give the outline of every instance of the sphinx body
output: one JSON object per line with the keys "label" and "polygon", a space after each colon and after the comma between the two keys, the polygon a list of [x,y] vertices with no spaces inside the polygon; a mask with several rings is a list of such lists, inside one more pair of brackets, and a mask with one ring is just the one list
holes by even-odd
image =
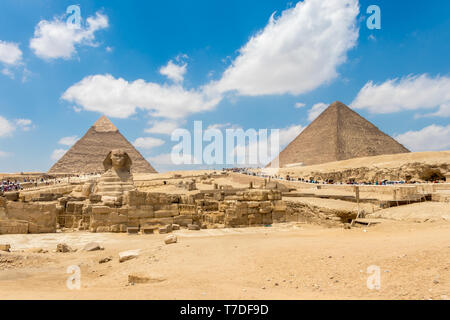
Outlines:
{"label": "sphinx body", "polygon": [[105,173],[100,178],[94,190],[94,194],[102,195],[102,201],[116,201],[121,199],[125,192],[135,190],[133,179],[131,172],[131,167],[132,161],[126,152],[118,149],[111,151],[107,156],[104,162]]}

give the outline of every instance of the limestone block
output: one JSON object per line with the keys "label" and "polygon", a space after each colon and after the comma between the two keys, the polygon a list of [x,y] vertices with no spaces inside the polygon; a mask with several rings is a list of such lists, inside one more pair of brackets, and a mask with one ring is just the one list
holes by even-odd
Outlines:
{"label": "limestone block", "polygon": [[119,262],[121,262],[121,263],[129,260],[134,259],[138,257],[140,253],[140,249],[136,250],[130,250],[122,252],[119,253]]}
{"label": "limestone block", "polygon": [[282,195],[281,191],[271,190],[268,194],[268,200],[280,200],[282,199]]}
{"label": "limestone block", "polygon": [[27,234],[28,232],[28,221],[16,220],[1,220],[0,223],[0,234]]}
{"label": "limestone block", "polygon": [[196,224],[190,224],[186,227],[188,227],[188,230],[200,230],[200,226]]}
{"label": "limestone block", "polygon": [[245,200],[254,201],[264,201],[268,200],[268,193],[267,191],[259,190],[252,190],[244,192],[244,198]]}
{"label": "limestone block", "polygon": [[103,214],[108,214],[112,212],[113,210],[113,209],[107,206],[93,206],[92,209],[92,214],[96,215]]}
{"label": "limestone block", "polygon": [[184,204],[180,204],[179,207],[180,216],[181,215],[192,214],[196,214],[197,210],[195,205]]}
{"label": "limestone block", "polygon": [[173,217],[179,215],[179,214],[178,210],[158,210],[154,212],[155,219],[156,218],[160,218]]}
{"label": "limestone block", "polygon": [[129,217],[146,218],[152,218],[156,215],[154,215],[154,210],[153,206],[149,205],[141,205],[143,206],[128,208],[128,215]]}
{"label": "limestone block", "polygon": [[166,237],[165,240],[165,244],[172,244],[177,243],[177,236],[175,235],[170,235]]}
{"label": "limestone block", "polygon": [[193,221],[192,216],[186,215],[180,215],[175,217],[174,216],[173,221],[174,223],[184,227],[188,226],[188,225],[193,223]]}
{"label": "limestone block", "polygon": [[106,233],[110,232],[110,227],[108,226],[99,226],[98,228],[97,226],[96,232],[99,233]]}
{"label": "limestone block", "polygon": [[11,248],[10,244],[0,244],[0,251],[1,251],[9,252],[10,250],[10,246]]}

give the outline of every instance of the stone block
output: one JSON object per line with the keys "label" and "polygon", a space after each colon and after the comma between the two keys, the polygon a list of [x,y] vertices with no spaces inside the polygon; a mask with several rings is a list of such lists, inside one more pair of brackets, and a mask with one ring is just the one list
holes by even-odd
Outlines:
{"label": "stone block", "polygon": [[0,220],[0,234],[27,234],[28,232],[28,225],[29,225],[28,221],[16,220]]}
{"label": "stone block", "polygon": [[127,227],[127,233],[130,234],[138,234],[139,232],[139,227]]}

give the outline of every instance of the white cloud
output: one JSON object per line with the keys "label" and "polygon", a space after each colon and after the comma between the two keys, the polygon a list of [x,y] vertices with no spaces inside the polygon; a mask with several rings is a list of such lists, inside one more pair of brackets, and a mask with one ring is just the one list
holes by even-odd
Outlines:
{"label": "white cloud", "polygon": [[176,83],[180,83],[184,81],[184,76],[187,70],[187,65],[188,64],[184,63],[180,65],[174,64],[172,60],[170,60],[167,65],[160,68],[160,73]]}
{"label": "white cloud", "polygon": [[275,19],[273,14],[266,27],[250,39],[239,51],[239,55],[225,72],[222,78],[215,85],[219,92],[236,90],[239,94],[251,96],[273,94],[283,94],[288,93],[296,95],[310,91],[336,78],[338,74],[337,67],[345,62],[347,52],[355,46],[358,36],[357,22],[356,18],[359,12],[358,0],[306,0],[297,3],[295,7],[283,11],[280,17]]}
{"label": "white cloud", "polygon": [[150,137],[139,137],[141,138],[137,138],[134,143],[133,143],[135,147],[145,149],[151,149],[162,145],[166,142],[164,140],[156,138]]}
{"label": "white cloud", "polygon": [[314,120],[328,107],[328,104],[322,103],[318,103],[314,105],[313,105],[309,111],[308,112],[308,120],[312,122]]}
{"label": "white cloud", "polygon": [[280,129],[279,134],[280,143],[280,147],[284,147],[288,144],[294,139],[303,131],[304,127],[300,125],[292,125],[292,126],[282,129]]}
{"label": "white cloud", "polygon": [[298,102],[296,103],[295,104],[295,108],[302,108],[307,105],[304,103]]}
{"label": "white cloud", "polygon": [[352,102],[351,107],[357,109],[367,109],[373,113],[382,114],[422,109],[429,109],[438,107],[443,108],[434,115],[439,115],[440,112],[446,114],[447,106],[450,102],[450,77],[441,76],[437,76],[433,78],[426,74],[421,75],[410,76],[388,80],[381,84],[375,84],[371,81],[367,83],[360,91],[354,101]]}
{"label": "white cloud", "polygon": [[33,127],[32,124],[32,120],[26,119],[16,119],[15,122],[16,126],[20,128],[20,129],[24,131],[28,131]]}
{"label": "white cloud", "polygon": [[[283,12],[279,18],[271,17],[266,27],[250,39],[240,50],[239,56],[234,60],[218,81],[212,81],[204,86],[193,89],[186,89],[181,86],[186,70],[185,55],[179,56],[160,69],[161,73],[174,81],[174,84],[159,84],[139,79],[132,82],[108,74],[88,76],[66,90],[62,97],[65,100],[76,104],[84,110],[98,112],[111,117],[126,118],[136,113],[138,109],[147,111],[151,116],[175,120],[182,119],[192,114],[212,110],[218,105],[227,91],[237,91],[240,95],[297,94],[308,92],[338,76],[337,67],[346,61],[346,53],[355,46],[358,36],[358,30],[356,26],[356,17],[359,12],[358,0],[306,0]],[[161,130],[156,126],[145,131],[149,133],[169,133],[169,129]]]}
{"label": "white cloud", "polygon": [[179,128],[178,122],[177,121],[167,120],[153,120],[148,123],[153,126],[144,130],[146,133],[150,133],[163,134],[171,135],[173,131]]}
{"label": "white cloud", "polygon": [[59,144],[68,146],[72,146],[73,145],[77,142],[78,138],[77,136],[67,136],[69,137],[64,137],[59,140],[58,143]]}
{"label": "white cloud", "polygon": [[51,157],[52,160],[56,161],[60,159],[68,150],[62,149],[55,149],[52,154]]}
{"label": "white cloud", "polygon": [[414,152],[427,151],[433,151],[450,150],[450,125],[445,126],[434,125],[434,124],[417,131],[409,131],[405,133],[395,136],[395,139],[412,151]]}
{"label": "white cloud", "polygon": [[108,17],[97,12],[95,16],[87,18],[87,26],[78,28],[71,24],[67,24],[63,17],[56,17],[51,21],[43,20],[39,22],[35,28],[34,36],[30,41],[30,47],[39,58],[46,59],[58,59],[56,58],[70,59],[76,52],[76,46],[86,45],[89,46],[96,46],[95,39],[95,32],[108,27]]}
{"label": "white cloud", "polygon": [[137,109],[148,110],[152,116],[174,119],[180,119],[185,117],[190,114],[210,110],[214,108],[221,100],[220,96],[211,96],[201,90],[187,90],[177,85],[161,85],[156,83],[148,82],[140,79],[133,82],[129,82],[121,78],[117,79],[107,73],[106,75],[99,75],[89,76],[67,89],[62,98],[70,102],[74,102],[88,111],[95,111],[113,117],[122,118],[126,118],[135,113]]}
{"label": "white cloud", "polygon": [[8,42],[0,40],[0,62],[1,62],[7,65],[17,65],[21,63],[22,59],[22,52],[19,48],[19,45],[15,43]]}
{"label": "white cloud", "polygon": [[0,158],[4,158],[10,156],[11,154],[7,152],[1,151],[0,149]]}
{"label": "white cloud", "polygon": [[15,77],[14,74],[11,70],[7,68],[3,68],[1,72],[3,75],[7,76],[12,79],[16,78]]}
{"label": "white cloud", "polygon": [[450,101],[449,103],[445,103],[439,106],[439,108],[436,112],[420,115],[419,116],[419,117],[423,116],[424,117],[450,117]]}
{"label": "white cloud", "polygon": [[0,117],[0,137],[2,137],[11,136],[13,131],[15,130],[15,126],[8,120],[5,118],[1,116]]}

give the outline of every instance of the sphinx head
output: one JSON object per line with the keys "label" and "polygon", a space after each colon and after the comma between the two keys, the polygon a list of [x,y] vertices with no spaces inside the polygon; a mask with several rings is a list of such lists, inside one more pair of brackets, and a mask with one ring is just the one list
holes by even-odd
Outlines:
{"label": "sphinx head", "polygon": [[130,172],[131,167],[132,163],[131,159],[127,153],[119,149],[115,149],[115,150],[110,151],[107,156],[103,163],[104,165],[105,170],[109,170],[109,169],[113,168],[117,170],[122,170]]}

